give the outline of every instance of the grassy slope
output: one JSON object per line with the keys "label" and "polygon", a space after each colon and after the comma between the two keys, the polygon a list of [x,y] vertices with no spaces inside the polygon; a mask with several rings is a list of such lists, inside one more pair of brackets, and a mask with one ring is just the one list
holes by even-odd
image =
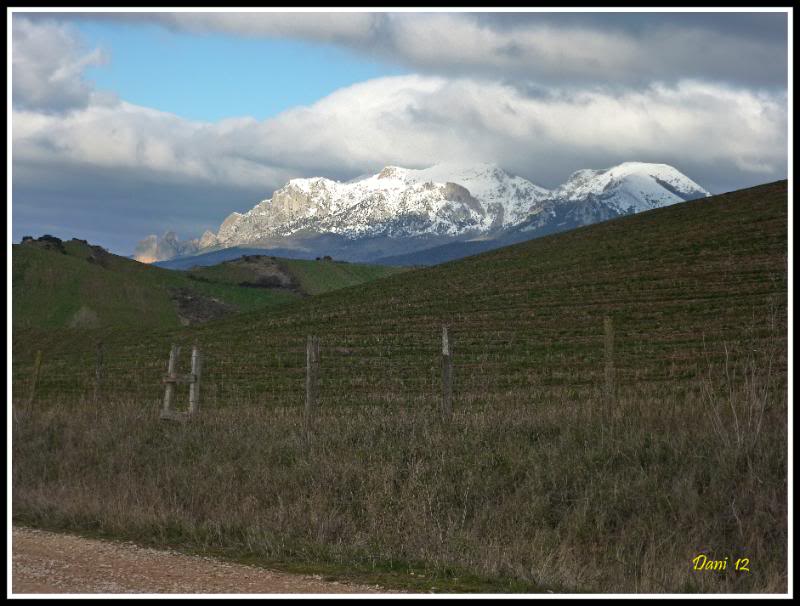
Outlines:
{"label": "grassy slope", "polygon": [[129,274],[92,265],[72,254],[66,255],[32,246],[12,245],[12,268],[13,320],[15,328],[32,326],[51,327],[62,327],[67,325],[83,305],[90,305],[106,322],[111,318],[123,325],[129,325],[142,318],[148,317],[155,326],[177,325],[177,318],[167,297],[152,297],[151,272],[144,271],[132,278]]}
{"label": "grassy slope", "polygon": [[162,329],[179,326],[176,310],[170,298],[169,289],[185,288],[202,295],[217,298],[242,310],[251,310],[271,307],[295,300],[295,296],[258,289],[244,289],[230,284],[197,282],[184,274],[143,264],[115,255],[105,256],[105,266],[86,262],[91,251],[87,245],[68,240],[64,245],[67,254],[41,248],[35,245],[13,245],[12,293],[14,310],[13,319],[15,329],[40,328],[51,329],[69,326],[82,308],[97,318],[87,324],[103,327],[145,327],[149,329]]}
{"label": "grassy slope", "polygon": [[[250,279],[245,267],[227,264],[209,267],[190,272],[173,271],[139,263],[116,255],[105,256],[106,267],[86,262],[92,250],[86,245],[76,241],[64,242],[66,254],[30,245],[13,245],[13,317],[15,329],[70,327],[78,313],[95,317],[97,321],[84,319],[83,326],[169,328],[179,324],[174,304],[170,300],[169,289],[183,288],[233,305],[242,311],[271,309],[298,300],[297,294],[283,290],[239,287],[239,283]],[[305,294],[317,294],[379,278],[403,270],[366,265],[280,260],[296,278]]]}
{"label": "grassy slope", "polygon": [[407,271],[405,268],[355,263],[349,263],[325,261],[314,261],[287,259],[284,262],[289,272],[296,277],[302,290],[307,293],[313,295],[321,294],[339,288],[363,284],[370,281]]}
{"label": "grassy slope", "polygon": [[[94,340],[29,332],[14,341],[15,395],[27,394],[29,369],[37,347],[46,351],[38,394],[46,414],[24,417],[15,430],[15,516],[24,521],[236,553],[247,557],[336,566],[403,570],[417,561],[445,587],[463,571],[540,587],[608,591],[780,591],[786,588],[786,381],[787,211],[785,181],[605,223],[310,298],[268,316],[251,313],[185,330],[106,334],[109,353],[108,405],[75,410],[71,397],[92,392]],[[204,416],[184,431],[173,432],[156,419],[167,344],[197,340],[204,352]],[[313,434],[305,433],[301,416],[305,335],[322,336],[321,412]],[[455,354],[455,417],[451,426],[435,423],[440,371],[438,355],[442,322],[450,324]],[[691,558],[700,552],[715,557],[749,557],[756,566],[751,574],[691,573]],[[612,403],[603,398],[603,316],[613,317],[618,391]]]}

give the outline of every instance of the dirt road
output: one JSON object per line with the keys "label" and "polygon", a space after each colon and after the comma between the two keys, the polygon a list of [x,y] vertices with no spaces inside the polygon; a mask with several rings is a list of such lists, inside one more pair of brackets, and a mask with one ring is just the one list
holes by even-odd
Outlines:
{"label": "dirt road", "polygon": [[205,593],[219,594],[250,593],[255,594],[268,593],[303,594],[384,593],[380,587],[327,582],[318,577],[276,572],[246,565],[230,563],[211,558],[140,547],[133,544],[90,539],[14,526],[12,537],[13,562],[12,589],[13,594],[30,593]]}

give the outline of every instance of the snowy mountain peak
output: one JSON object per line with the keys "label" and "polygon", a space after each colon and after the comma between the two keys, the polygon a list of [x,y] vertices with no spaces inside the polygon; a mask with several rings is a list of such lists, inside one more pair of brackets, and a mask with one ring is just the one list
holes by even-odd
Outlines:
{"label": "snowy mountain peak", "polygon": [[638,162],[625,162],[616,166],[602,170],[585,169],[574,172],[564,184],[553,191],[553,198],[564,201],[591,201],[603,203],[622,213],[637,212],[710,195],[710,193],[670,165]]}
{"label": "snowy mountain peak", "polygon": [[483,233],[502,228],[521,220],[530,212],[531,204],[546,197],[548,191],[522,178],[512,176],[493,165],[463,166],[443,164],[424,169],[411,169],[388,165],[376,174],[348,182],[341,182],[319,177],[293,179],[247,213],[233,213],[225,220],[217,236],[220,246],[236,245],[264,237],[288,237],[297,232],[310,230],[353,238],[372,236],[413,237],[427,234],[454,236]]}
{"label": "snowy mountain peak", "polygon": [[293,179],[245,213],[232,212],[224,221],[216,234],[208,231],[198,239],[179,244],[173,234],[165,234],[163,243],[154,235],[141,242],[142,258],[154,258],[168,250],[186,254],[216,248],[291,241],[315,234],[342,238],[351,242],[382,237],[393,241],[459,239],[495,237],[512,229],[548,229],[548,221],[555,226],[580,225],[710,195],[707,191],[673,167],[663,164],[627,162],[602,170],[585,169],[574,172],[564,184],[553,190],[541,187],[521,177],[510,174],[495,164],[463,164],[444,162],[427,168],[412,169],[391,165],[384,166],[379,172],[345,182],[319,177]]}

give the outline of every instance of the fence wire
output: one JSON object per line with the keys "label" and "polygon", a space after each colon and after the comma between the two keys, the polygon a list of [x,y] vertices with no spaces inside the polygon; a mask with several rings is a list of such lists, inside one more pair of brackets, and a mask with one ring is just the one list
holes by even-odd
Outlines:
{"label": "fence wire", "polygon": [[[12,393],[15,401],[52,399],[109,402],[119,398],[134,399],[156,406],[164,397],[164,379],[171,345],[180,345],[177,373],[189,374],[192,345],[198,346],[203,361],[200,388],[201,407],[243,404],[280,407],[304,406],[306,385],[306,345],[308,334],[284,332],[279,334],[231,333],[222,338],[212,332],[155,336],[143,333],[139,339],[77,334],[73,342],[31,343],[24,339],[14,340]],[[457,407],[476,402],[535,399],[553,389],[601,389],[607,380],[603,324],[599,322],[594,330],[531,335],[518,331],[481,331],[476,325],[449,326],[453,368],[453,401]],[[319,406],[384,405],[411,403],[437,404],[443,394],[441,328],[432,331],[430,323],[426,330],[412,327],[402,332],[369,332],[360,324],[358,334],[340,326],[317,332],[320,337],[318,400]],[[620,325],[615,330],[613,369],[615,385],[665,384],[702,375],[704,364],[720,359],[727,344],[720,342],[703,342],[704,351],[698,351],[697,335],[672,333],[667,338],[629,333]],[[748,341],[748,347],[775,346],[774,335],[764,334]],[[175,392],[176,408],[188,405],[188,386],[178,385]],[[779,359],[774,366],[780,371],[786,367]],[[36,368],[36,356],[41,351],[41,364]]]}

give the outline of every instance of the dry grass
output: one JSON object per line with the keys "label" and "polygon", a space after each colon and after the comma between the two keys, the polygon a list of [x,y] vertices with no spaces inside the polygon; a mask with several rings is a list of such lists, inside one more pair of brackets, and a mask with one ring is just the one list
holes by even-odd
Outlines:
{"label": "dry grass", "polygon": [[[223,549],[266,559],[396,568],[416,562],[444,578],[458,570],[564,591],[635,592],[784,592],[787,586],[786,415],[785,379],[771,375],[769,360],[778,353],[730,347],[727,364],[748,369],[738,376],[716,369],[680,395],[659,387],[619,389],[614,408],[608,410],[602,386],[590,397],[553,396],[553,390],[456,408],[451,423],[442,423],[434,402],[405,402],[399,397],[394,405],[321,409],[309,432],[303,421],[302,407],[270,409],[244,404],[209,410],[185,426],[158,421],[158,401],[147,405],[124,401],[104,402],[99,406],[50,403],[33,411],[15,408],[13,502],[15,517],[33,524],[95,531],[152,542],[175,543],[201,549]],[[691,571],[691,559],[702,552],[713,558],[751,558],[751,573]]]}

